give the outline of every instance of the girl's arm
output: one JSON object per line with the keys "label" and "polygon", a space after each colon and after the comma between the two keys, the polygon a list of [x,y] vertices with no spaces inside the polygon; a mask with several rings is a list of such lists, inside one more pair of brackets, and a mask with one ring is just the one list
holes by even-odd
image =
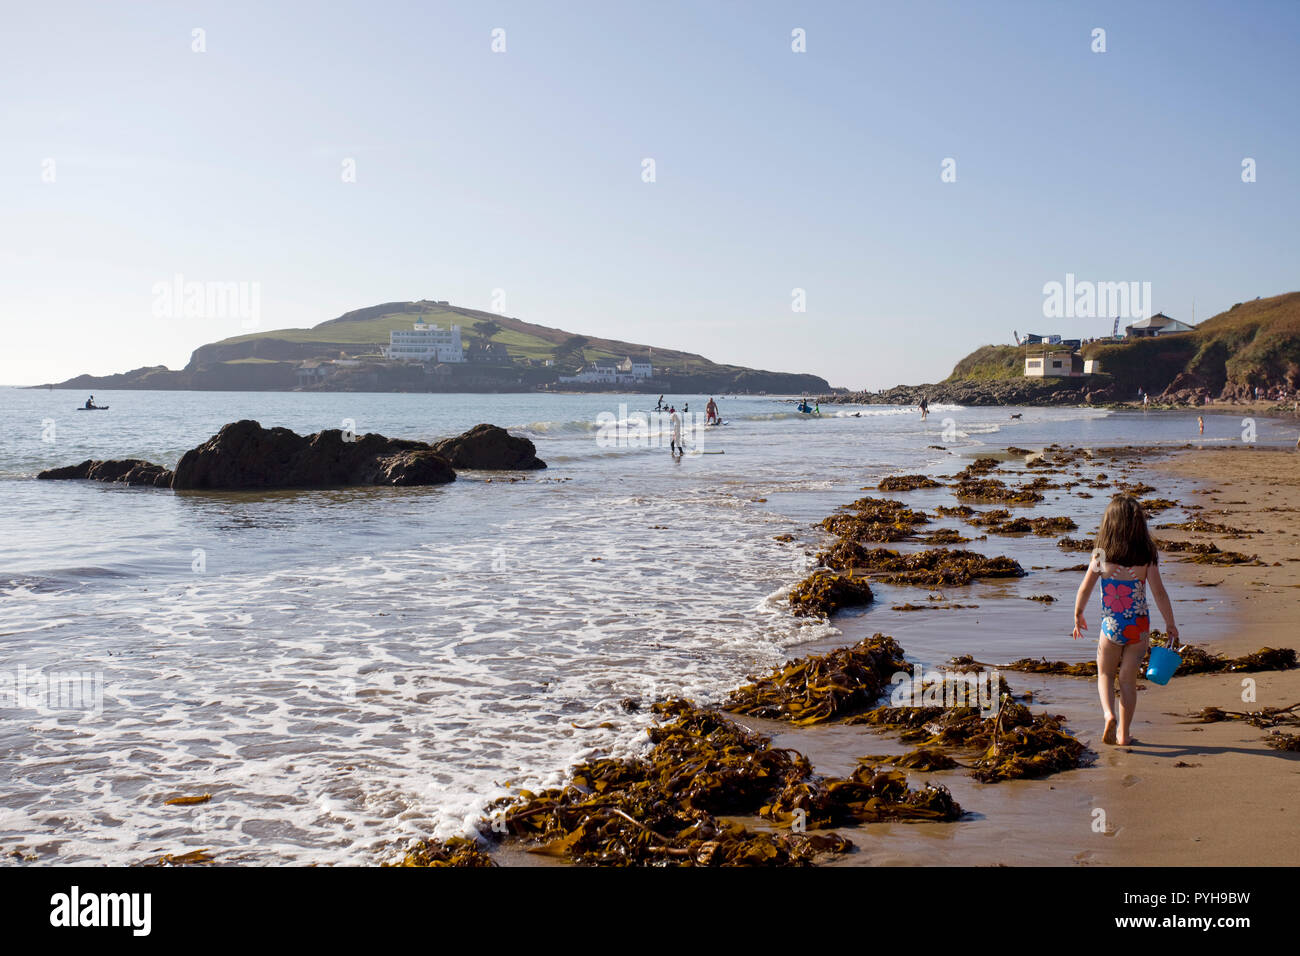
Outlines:
{"label": "girl's arm", "polygon": [[1158,564],[1153,563],[1147,569],[1147,580],[1150,593],[1161,613],[1171,643],[1179,639],[1179,632],[1175,622],[1170,599],[1159,572]]}
{"label": "girl's arm", "polygon": [[1086,621],[1083,616],[1083,609],[1089,599],[1099,577],[1097,563],[1094,559],[1090,564],[1077,591],[1074,610],[1074,627],[1072,635],[1075,640],[1081,636],[1081,631],[1087,631]]}

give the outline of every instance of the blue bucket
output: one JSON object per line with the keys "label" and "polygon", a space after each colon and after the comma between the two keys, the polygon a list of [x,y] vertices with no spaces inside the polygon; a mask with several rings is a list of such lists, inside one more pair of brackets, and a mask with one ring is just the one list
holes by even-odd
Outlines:
{"label": "blue bucket", "polygon": [[1181,655],[1170,647],[1152,647],[1150,654],[1149,663],[1146,673],[1147,679],[1159,685],[1166,685],[1183,661]]}

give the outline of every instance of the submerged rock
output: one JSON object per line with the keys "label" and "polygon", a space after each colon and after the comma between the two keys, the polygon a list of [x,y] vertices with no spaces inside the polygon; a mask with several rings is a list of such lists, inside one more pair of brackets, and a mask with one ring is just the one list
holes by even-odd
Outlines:
{"label": "submerged rock", "polygon": [[470,470],[529,470],[546,468],[546,464],[536,456],[536,448],[531,440],[511,435],[504,429],[490,424],[479,424],[463,434],[437,442],[432,446],[434,451],[443,456],[455,467]]}
{"label": "submerged rock", "polygon": [[169,487],[172,479],[172,472],[159,465],[138,459],[100,461],[88,460],[76,465],[42,471],[36,476],[40,480],[93,480],[122,483],[135,486]]}

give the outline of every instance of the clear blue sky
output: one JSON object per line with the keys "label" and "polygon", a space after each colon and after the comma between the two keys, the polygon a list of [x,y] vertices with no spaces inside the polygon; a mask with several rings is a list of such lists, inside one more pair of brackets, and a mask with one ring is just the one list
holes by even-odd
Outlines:
{"label": "clear blue sky", "polygon": [[[717,361],[825,375],[833,384],[871,388],[941,378],[967,350],[1023,330],[1100,335],[1110,322],[1042,319],[1043,285],[1073,272],[1082,279],[1151,281],[1155,307],[1181,319],[1206,317],[1244,299],[1300,289],[1300,3],[948,3],[558,2],[94,3],[9,4],[0,38],[0,332],[0,383],[27,384],[157,364],[182,367],[194,347],[241,331],[238,319],[153,317],[153,284],[172,279],[260,282],[262,329],[306,326],[378,302],[432,297],[482,309],[503,288],[506,314],[570,330],[699,352]],[[944,158],[957,159],[957,183],[939,181]],[[1258,182],[1241,182],[1242,158],[1257,160]],[[1093,27],[1106,29],[1107,53],[1091,52]],[[807,53],[790,51],[793,28],[806,29]],[[792,288],[806,288],[807,312],[791,311]],[[644,157],[657,161],[657,182],[641,182]],[[506,30],[506,53],[491,52],[492,29]],[[356,183],[341,181],[343,159],[356,159]],[[192,29],[206,30],[206,53],[192,52]],[[51,158],[56,181],[41,180]]]}

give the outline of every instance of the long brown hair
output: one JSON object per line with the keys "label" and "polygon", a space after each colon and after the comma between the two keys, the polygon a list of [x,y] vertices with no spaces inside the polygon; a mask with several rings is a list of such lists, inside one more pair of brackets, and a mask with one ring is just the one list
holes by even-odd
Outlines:
{"label": "long brown hair", "polygon": [[1106,562],[1127,567],[1137,567],[1158,563],[1158,549],[1148,529],[1145,515],[1138,500],[1131,495],[1121,494],[1114,497],[1104,513],[1096,540],[1096,548]]}

